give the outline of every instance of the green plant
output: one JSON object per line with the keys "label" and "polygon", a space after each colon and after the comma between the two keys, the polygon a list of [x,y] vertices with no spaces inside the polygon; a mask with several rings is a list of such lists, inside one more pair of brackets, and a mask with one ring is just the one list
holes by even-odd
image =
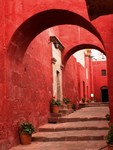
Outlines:
{"label": "green plant", "polygon": [[72,108],[75,112],[76,110],[76,104],[72,104]]}
{"label": "green plant", "polygon": [[82,98],[82,103],[85,103],[85,98]]}
{"label": "green plant", "polygon": [[113,124],[111,124],[109,128],[109,129],[107,137],[107,144],[113,145]]}
{"label": "green plant", "polygon": [[35,130],[34,125],[33,127],[32,123],[26,122],[24,122],[20,124],[19,129],[19,133],[30,134],[32,134]]}
{"label": "green plant", "polygon": [[65,104],[69,104],[70,103],[70,99],[69,98],[65,98],[64,96],[63,101]]}
{"label": "green plant", "polygon": [[107,113],[105,117],[107,121],[110,121],[110,115],[108,114]]}
{"label": "green plant", "polygon": [[53,97],[50,104],[53,105],[55,105],[60,106],[61,104],[60,100],[56,100],[55,97]]}

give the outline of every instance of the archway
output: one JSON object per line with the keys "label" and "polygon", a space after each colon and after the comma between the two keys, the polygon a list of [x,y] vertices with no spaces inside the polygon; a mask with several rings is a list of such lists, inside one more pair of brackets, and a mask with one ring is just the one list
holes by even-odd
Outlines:
{"label": "archway", "polygon": [[79,44],[81,45],[77,45],[68,51],[63,58],[63,64],[65,65],[68,60],[70,56],[79,50],[86,49],[97,49],[104,54],[105,54],[104,50],[103,50],[97,46],[92,44]]}
{"label": "archway", "polygon": [[[79,82],[78,84],[79,84],[78,88],[80,92],[79,91],[80,99],[85,95],[88,97],[86,98],[92,98],[90,97],[92,93],[95,93],[95,88],[98,86],[94,84],[95,82],[96,84],[95,79],[99,79],[103,80],[103,84],[104,82],[106,86],[106,80],[105,80],[101,79],[101,76],[102,75],[98,76],[99,73],[100,75],[100,73],[102,66],[103,65],[104,65],[103,68],[105,67],[105,63],[107,62],[103,61],[107,59],[103,59],[101,56],[106,55],[104,51],[98,47],[94,45],[90,44],[80,44],[82,45],[77,45],[68,51],[65,55],[63,59],[63,63],[65,66],[64,71],[65,73],[65,69],[67,72],[67,67],[66,67],[68,64],[68,68],[69,70],[69,66],[68,59],[70,62],[71,56],[71,55],[75,53],[76,52],[78,52],[78,54],[80,50],[84,52],[83,53],[80,53],[80,58],[79,57],[77,54],[76,57],[77,62],[80,62],[81,59],[84,60],[79,63],[80,64],[79,66],[81,67],[79,67],[81,71],[78,75],[76,71],[75,77],[76,76],[79,76],[77,77]],[[102,52],[98,54],[99,57],[99,61],[101,62],[98,62],[96,58],[97,58],[97,53],[94,55],[94,53],[89,53],[89,55],[86,55],[88,54],[83,51],[86,51],[83,49],[88,49],[94,51],[92,50],[96,50],[100,52]],[[93,69],[95,69],[95,67],[98,68],[98,73],[98,74]],[[103,85],[99,86],[98,91],[97,89],[97,93],[100,93],[100,87]],[[96,99],[97,97],[99,102],[101,98],[101,95],[99,95],[99,99],[97,96]],[[99,80],[97,80],[97,84],[100,83]],[[77,59],[78,56],[79,59]],[[87,57],[90,56],[92,57]],[[86,87],[85,85],[86,82]],[[86,70],[85,68],[86,66]],[[84,73],[83,71],[84,69]],[[83,75],[83,79],[82,77]],[[100,55],[101,54],[103,55]],[[101,57],[101,60],[100,58]],[[70,65],[71,67],[71,64]],[[98,66],[95,66],[96,65]]]}
{"label": "archway", "polygon": [[[58,10],[54,9],[52,10],[48,10],[37,14],[33,16],[23,23],[16,31],[12,37],[12,38],[9,44],[8,51],[9,58],[12,60],[17,60],[23,58],[27,48],[32,40],[40,33],[46,29],[53,26],[65,24],[71,24],[80,26],[84,28],[93,34],[103,43],[99,33],[96,30],[94,26],[92,26],[92,24],[85,19],[79,15],[69,11],[65,10]],[[9,65],[8,70],[10,73],[8,74],[9,80],[14,80],[14,87],[16,82],[21,80],[22,73],[21,75],[21,68],[23,69],[24,75],[28,76],[27,75],[26,71],[30,69],[26,67],[26,66],[22,68],[20,63],[20,67],[19,69],[17,63],[16,63],[11,66],[10,66],[10,62]],[[38,94],[31,90],[31,92],[28,86],[25,90],[25,84],[23,89],[23,86],[22,92],[25,93],[24,96],[27,93],[30,93],[37,96]],[[19,86],[18,91],[20,91],[22,85],[19,82]],[[27,97],[25,100],[24,98],[24,103],[29,101],[28,100]],[[10,85],[12,86],[12,81],[11,82],[11,83],[7,85],[9,86],[8,89],[9,87],[10,89]],[[14,92],[13,88],[9,90],[11,90]],[[38,68],[38,72],[39,70],[41,68]],[[29,80],[27,79],[31,80],[31,78],[26,79]],[[14,67],[13,69],[11,68],[13,67]],[[40,75],[41,77],[43,76],[41,75]],[[41,89],[44,90],[44,88]],[[48,106],[46,105],[45,105],[46,107]],[[83,47],[85,48],[84,45]],[[42,92],[41,90],[40,93]],[[38,108],[37,110],[39,111]],[[33,73],[32,71],[31,73]],[[17,82],[16,84],[18,84]],[[43,83],[42,85],[44,85]],[[32,84],[31,86],[33,86]],[[46,85],[45,87],[47,87]],[[49,88],[46,90],[48,90]],[[18,96],[17,94],[16,96]],[[43,113],[45,113],[44,111]],[[11,72],[12,71],[12,74]],[[45,78],[44,79],[45,81]],[[25,92],[26,90],[26,93]],[[30,97],[31,99],[31,96]]]}
{"label": "archway", "polygon": [[46,29],[50,27],[52,27],[58,25],[69,24],[76,25],[80,26],[84,28],[93,34],[100,40],[104,47],[104,45],[102,39],[100,35],[94,26],[88,21],[81,16],[77,14],[66,10],[58,9],[53,9],[45,11],[44,11],[34,15],[24,22],[15,32],[11,39],[11,40],[9,44],[8,51],[9,56],[14,59],[14,55],[16,59],[23,57],[26,50],[31,41],[40,33]]}

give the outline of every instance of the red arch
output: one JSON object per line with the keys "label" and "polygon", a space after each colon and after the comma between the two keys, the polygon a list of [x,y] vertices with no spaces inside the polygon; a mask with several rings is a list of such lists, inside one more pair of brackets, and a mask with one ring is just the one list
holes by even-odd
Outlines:
{"label": "red arch", "polygon": [[[81,16],[75,13],[71,12],[67,10],[57,9],[53,9],[45,11],[36,14],[31,17],[24,22],[15,32],[10,41],[8,51],[11,56],[17,55],[17,53],[22,55],[23,56],[28,46],[33,39],[40,33],[46,29],[57,25],[69,24],[76,25],[80,26],[84,28],[96,36],[101,42],[104,46],[102,39],[100,35],[96,29],[91,23]],[[15,55],[14,53],[15,50]]]}
{"label": "red arch", "polygon": [[73,54],[79,50],[86,49],[96,49],[100,51],[101,52],[106,55],[104,50],[103,50],[99,47],[95,45],[91,44],[82,44],[78,45],[74,47],[67,52],[63,58],[63,62],[62,60],[64,66],[68,60],[72,54]]}

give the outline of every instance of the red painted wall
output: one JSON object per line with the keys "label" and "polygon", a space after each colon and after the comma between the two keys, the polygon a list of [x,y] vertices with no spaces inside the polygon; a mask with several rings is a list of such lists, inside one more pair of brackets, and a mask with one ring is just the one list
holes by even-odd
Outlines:
{"label": "red painted wall", "polygon": [[48,35],[48,31],[41,33],[37,38],[35,38],[29,46],[25,54],[23,59],[21,61],[15,60],[10,60],[9,68],[8,73],[9,71],[8,77],[9,81],[8,88],[8,106],[9,104],[8,112],[7,116],[11,116],[8,119],[8,139],[12,145],[12,143],[14,144],[18,142],[18,133],[17,128],[20,122],[23,121],[29,121],[33,123],[35,127],[37,127],[43,124],[47,123],[49,114],[50,113],[49,108],[49,103],[52,96],[52,74],[51,53],[52,55],[51,48],[51,44],[48,44],[48,39],[49,39]]}
{"label": "red painted wall", "polygon": [[112,124],[113,122],[113,83],[112,85],[113,81],[113,70],[112,72],[113,60],[112,50],[113,40],[112,35],[113,27],[112,23],[113,19],[113,15],[112,14],[110,15],[102,16],[97,19],[96,19],[92,22],[98,30],[100,33],[103,39],[105,46],[106,50],[107,62],[108,80],[108,84],[109,100],[110,106],[109,104],[110,110],[110,116]]}
{"label": "red painted wall", "polygon": [[[23,52],[24,46],[24,42],[20,38],[17,42],[17,45],[10,39],[18,27],[27,19],[32,16],[42,11],[50,9],[64,9],[69,10],[75,12],[88,20],[87,8],[86,10],[85,0],[79,0],[77,1],[73,0],[64,2],[63,0],[59,0],[59,4],[56,0],[49,0],[46,2],[42,2],[42,0],[37,1],[37,0],[28,1],[24,0],[5,0],[0,2],[0,17],[1,19],[0,26],[1,24],[0,41],[0,102],[0,149],[3,150],[2,146],[5,142],[6,147],[5,150],[9,147],[19,142],[18,140],[17,127],[18,123],[23,120],[28,120],[33,122],[36,127],[47,122],[47,120],[49,113],[49,102],[52,96],[52,78],[51,55],[51,44],[47,44],[49,43],[50,30],[46,31],[33,40],[26,52],[23,58],[21,56]],[[112,34],[112,15],[104,18],[105,20],[100,17],[93,22],[101,34],[105,44],[106,48],[106,52],[108,59],[108,69],[110,101],[110,112],[113,119],[113,83],[113,75],[112,68],[113,64],[112,45],[113,41]],[[66,96],[66,92],[73,92],[68,95],[74,102],[77,97],[81,99],[83,90],[81,90],[77,96],[78,90],[77,91],[78,84],[82,89],[82,81],[85,80],[85,74],[84,69],[79,64],[78,68],[74,62],[75,59],[72,56],[67,63],[65,67],[63,75],[64,79],[63,84],[63,92]],[[70,33],[68,29],[68,25],[66,28],[62,27],[60,29],[60,38],[66,48],[63,55],[67,53],[73,46],[84,43],[92,43],[102,48],[103,47],[99,40],[93,35],[87,31],[85,29],[71,26]],[[9,49],[8,45],[11,41],[11,49],[13,53],[9,53]],[[69,90],[65,85],[68,78],[68,83],[70,87]],[[53,33],[57,34],[58,30],[53,29]],[[77,78],[76,74],[79,75],[79,84],[77,82]],[[18,31],[18,36],[22,34],[22,32]],[[23,43],[23,47],[18,46],[21,43]],[[86,81],[86,85],[90,85],[88,81]],[[11,55],[10,60],[7,54]],[[28,40],[26,36],[24,40]],[[15,40],[19,39],[16,36]],[[105,25],[103,31],[103,24]],[[73,91],[72,89],[76,89]]]}
{"label": "red painted wall", "polygon": [[86,92],[85,96],[86,94],[86,99],[90,99],[91,97],[90,96],[92,92],[92,85],[93,87],[92,83],[93,85],[92,81],[92,77],[91,79],[92,73],[92,59],[86,55],[84,56],[85,58],[85,68],[86,78],[86,82],[85,80],[86,84],[86,88],[85,86],[86,90],[85,94]]}
{"label": "red painted wall", "polygon": [[[92,90],[93,84],[93,83],[92,79],[93,81],[92,76],[92,60],[88,57],[85,55],[84,56],[85,66],[82,66],[79,62],[78,65],[78,86],[79,96],[79,100],[82,100],[83,97],[87,98],[85,99],[90,99],[90,94],[92,93],[93,89]],[[83,85],[83,81],[85,85],[85,89],[84,91]]]}
{"label": "red painted wall", "polygon": [[78,92],[78,72],[76,59],[72,56],[71,56],[67,63],[66,64],[66,65],[63,70],[63,96],[66,97],[70,98],[70,99],[72,103],[76,103],[77,104],[78,99],[79,101]]}
{"label": "red painted wall", "polygon": [[104,71],[105,69],[107,74],[107,67],[106,61],[94,61],[93,64],[93,70],[94,84],[94,96],[97,102],[98,102],[102,101],[101,94],[101,89],[103,86],[107,86],[108,87],[107,79],[107,75],[106,76],[102,76],[101,71],[102,70],[104,69]]}
{"label": "red painted wall", "polygon": [[[84,97],[83,88],[83,80],[85,83],[86,86],[86,78],[85,69],[79,62],[78,64],[78,86],[79,96],[79,100],[80,100]],[[86,93],[85,94],[86,96]]]}

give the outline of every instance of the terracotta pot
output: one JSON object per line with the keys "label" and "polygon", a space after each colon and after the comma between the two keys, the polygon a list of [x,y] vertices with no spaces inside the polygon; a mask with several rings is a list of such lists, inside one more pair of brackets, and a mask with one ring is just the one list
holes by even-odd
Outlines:
{"label": "terracotta pot", "polygon": [[108,145],[108,150],[113,150],[113,145]]}
{"label": "terracotta pot", "polygon": [[59,113],[59,106],[55,105],[53,105],[52,108],[52,112],[55,113]]}
{"label": "terracotta pot", "polygon": [[31,134],[28,134],[20,133],[20,140],[21,144],[25,145],[30,144],[31,144]]}

